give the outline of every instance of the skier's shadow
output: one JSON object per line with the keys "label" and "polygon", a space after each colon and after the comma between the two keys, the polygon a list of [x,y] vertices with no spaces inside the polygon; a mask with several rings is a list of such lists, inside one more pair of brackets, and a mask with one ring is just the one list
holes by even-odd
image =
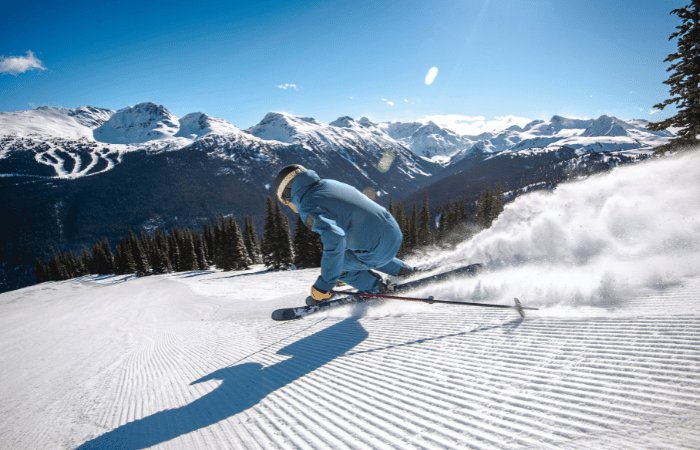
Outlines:
{"label": "skier's shadow", "polygon": [[223,381],[217,388],[193,402],[178,408],[165,410],[121,426],[81,445],[76,449],[143,449],[207,427],[244,411],[256,405],[268,395],[346,353],[365,339],[369,335],[355,318],[349,318],[293,343],[276,353],[292,357],[265,368],[260,363],[247,363],[221,369],[190,383],[194,384],[216,379]]}

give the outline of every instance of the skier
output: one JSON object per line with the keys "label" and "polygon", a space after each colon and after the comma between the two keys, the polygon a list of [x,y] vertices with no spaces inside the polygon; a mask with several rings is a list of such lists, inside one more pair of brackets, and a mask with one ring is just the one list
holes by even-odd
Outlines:
{"label": "skier", "polygon": [[311,298],[306,301],[312,304],[319,303],[331,297],[331,291],[339,280],[356,288],[360,291],[373,294],[386,292],[391,286],[370,268],[390,275],[403,277],[412,274],[414,269],[396,257],[403,237],[397,222],[388,211],[368,198],[352,186],[330,179],[320,179],[316,172],[295,164],[283,168],[277,175],[275,181],[275,192],[279,200],[300,215],[307,227],[320,234],[323,244],[321,274],[311,288]]}

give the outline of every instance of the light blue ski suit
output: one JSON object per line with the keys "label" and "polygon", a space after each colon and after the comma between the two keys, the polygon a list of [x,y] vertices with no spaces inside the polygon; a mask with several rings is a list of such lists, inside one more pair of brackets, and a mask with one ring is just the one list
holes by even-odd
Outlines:
{"label": "light blue ski suit", "polygon": [[328,291],[334,288],[339,279],[363,292],[376,293],[379,285],[379,279],[370,273],[368,269],[375,269],[390,275],[397,275],[400,268],[407,265],[395,257],[400,247],[403,237],[397,222],[388,211],[368,198],[352,186],[333,180],[321,180],[314,170],[306,170],[296,175],[292,181],[291,200],[306,225],[321,236],[323,247],[321,274],[314,285],[319,290]]}

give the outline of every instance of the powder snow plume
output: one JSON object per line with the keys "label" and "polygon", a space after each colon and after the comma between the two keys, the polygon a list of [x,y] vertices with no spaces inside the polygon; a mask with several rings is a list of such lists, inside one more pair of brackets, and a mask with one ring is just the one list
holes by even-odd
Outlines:
{"label": "powder snow plume", "polygon": [[431,295],[446,297],[480,299],[491,302],[511,302],[516,296],[531,306],[547,307],[551,311],[591,306],[602,311],[625,308],[625,301],[645,291],[667,289],[700,272],[700,151],[694,151],[688,154],[672,156],[623,167],[576,182],[562,184],[554,192],[537,192],[518,198],[507,206],[493,226],[456,247],[452,252],[431,255],[413,263],[443,262],[456,267],[459,261],[482,262],[486,269],[483,275],[473,280],[460,280],[444,286],[435,286],[439,291]]}

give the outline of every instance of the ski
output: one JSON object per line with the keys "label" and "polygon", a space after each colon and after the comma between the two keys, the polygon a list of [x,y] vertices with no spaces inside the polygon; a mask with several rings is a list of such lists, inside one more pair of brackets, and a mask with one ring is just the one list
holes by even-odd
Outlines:
{"label": "ski", "polygon": [[[364,303],[377,299],[374,297],[362,297],[352,294],[344,295],[340,292],[341,297],[331,299],[315,305],[289,308],[284,308],[276,310],[272,313],[272,319],[278,321],[284,321],[297,319],[322,311],[343,305]],[[482,269],[482,264],[471,264],[446,272],[405,282],[394,286],[392,293],[400,293],[410,291],[426,285],[447,280],[454,277],[474,276]]]}

